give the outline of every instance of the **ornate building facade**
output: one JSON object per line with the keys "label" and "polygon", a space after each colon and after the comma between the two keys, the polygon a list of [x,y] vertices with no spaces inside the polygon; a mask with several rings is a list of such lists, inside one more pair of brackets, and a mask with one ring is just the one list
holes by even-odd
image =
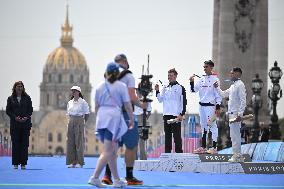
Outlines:
{"label": "ornate building facade", "polygon": [[[61,45],[49,54],[45,65],[43,69],[43,77],[40,86],[40,107],[39,111],[34,111],[32,117],[33,126],[31,130],[29,152],[31,154],[66,154],[66,139],[68,118],[66,115],[66,106],[71,96],[71,92],[70,88],[74,85],[80,86],[85,100],[91,105],[91,85],[89,81],[89,70],[85,59],[82,53],[73,46],[73,38],[72,33],[73,27],[69,24],[68,5],[67,7],[66,18],[63,26],[61,27],[62,33],[60,40]],[[99,154],[100,147],[98,142],[95,137],[94,131],[95,123],[95,118],[92,112],[86,124],[85,133],[85,154],[90,155]],[[0,135],[3,146],[5,141],[6,147],[11,146],[9,130],[9,119],[2,109],[0,119]]]}
{"label": "ornate building facade", "polygon": [[[82,53],[77,49],[73,45],[72,27],[69,22],[68,6],[64,25],[61,27],[62,33],[60,40],[60,46],[49,54],[43,69],[42,81],[40,85],[40,106],[39,111],[34,111],[32,117],[32,124],[33,124],[30,135],[29,148],[29,155],[57,155],[66,154],[66,143],[68,116],[66,116],[66,106],[71,96],[70,88],[74,85],[80,86],[85,100],[91,105],[91,85],[89,81],[89,71],[87,63]],[[86,121],[85,136],[85,155],[89,156],[98,155],[100,154],[102,147],[101,143],[95,138],[95,117],[94,113],[91,113],[87,122]],[[155,112],[150,117],[151,133],[149,136],[148,147],[157,147],[163,143],[163,123],[162,114]],[[11,140],[10,133],[9,118],[6,114],[5,110],[0,110],[0,148],[11,149]],[[120,148],[119,153],[123,154],[124,149]]]}
{"label": "ornate building facade", "polygon": [[91,86],[89,82],[89,70],[86,62],[84,57],[80,51],[73,47],[72,26],[70,26],[68,16],[68,9],[67,12],[65,23],[62,27],[62,35],[60,40],[61,46],[57,48],[52,52],[48,56],[43,72],[43,77],[42,82],[40,85],[40,109],[45,111],[57,109],[65,109],[67,103],[70,98],[70,89],[73,85],[77,85],[81,87],[83,96],[85,100],[90,104]]}

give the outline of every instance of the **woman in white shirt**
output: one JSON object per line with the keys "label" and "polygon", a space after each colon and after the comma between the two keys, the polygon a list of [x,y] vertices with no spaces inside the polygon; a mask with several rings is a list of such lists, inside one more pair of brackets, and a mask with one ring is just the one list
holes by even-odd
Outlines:
{"label": "woman in white shirt", "polygon": [[88,103],[84,100],[82,95],[81,92],[81,88],[78,86],[74,86],[71,88],[72,94],[72,96],[70,101],[68,102],[67,107],[67,114],[69,117],[68,129],[67,134],[67,148],[66,161],[66,165],[68,165],[68,168],[76,168],[74,167],[82,168],[84,164],[84,153],[85,139],[84,135],[85,123],[87,121],[90,112]]}
{"label": "woman in white shirt", "polygon": [[[129,95],[128,90],[125,84],[117,80],[119,73],[119,65],[115,63],[109,63],[107,67],[105,76],[106,80],[99,85],[96,90],[95,99],[96,127],[97,136],[103,144],[103,150],[97,162],[96,168],[94,174],[90,178],[88,182],[90,184],[99,187],[107,187],[100,182],[99,176],[106,165],[108,163],[111,171],[115,180],[114,183],[114,187],[122,187],[126,185],[126,181],[120,179],[118,174],[117,167],[117,156],[118,142],[125,133],[127,132],[128,128],[133,128],[133,113]],[[124,119],[122,112],[122,108],[123,104],[125,108],[130,119],[128,126]]]}

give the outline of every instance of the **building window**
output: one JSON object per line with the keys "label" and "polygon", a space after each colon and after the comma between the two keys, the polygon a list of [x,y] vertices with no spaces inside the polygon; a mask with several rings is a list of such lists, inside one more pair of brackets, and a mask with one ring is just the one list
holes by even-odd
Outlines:
{"label": "building window", "polygon": [[48,76],[48,82],[52,82],[52,75],[50,73]]}
{"label": "building window", "polygon": [[48,149],[51,150],[52,148],[52,146],[49,146]]}
{"label": "building window", "polygon": [[49,105],[49,94],[47,94],[46,97],[46,104]]}
{"label": "building window", "polygon": [[81,75],[80,78],[80,82],[83,83],[84,81],[83,75]]}
{"label": "building window", "polygon": [[32,142],[34,142],[34,137],[32,137]]}
{"label": "building window", "polygon": [[99,150],[98,146],[95,146],[95,152],[97,153]]}
{"label": "building window", "polygon": [[60,142],[62,142],[62,134],[60,133],[58,133],[57,137],[57,141]]}
{"label": "building window", "polygon": [[73,83],[74,81],[74,76],[72,75],[70,75],[70,83]]}
{"label": "building window", "polygon": [[60,73],[58,76],[58,83],[61,83],[62,81],[62,75]]}
{"label": "building window", "polygon": [[48,142],[52,142],[53,141],[53,137],[52,133],[48,133]]}
{"label": "building window", "polygon": [[31,146],[32,150],[33,152],[34,150],[34,145]]}
{"label": "building window", "polygon": [[57,107],[61,109],[65,109],[66,105],[65,103],[65,99],[63,98],[62,94],[58,93],[60,94],[57,94]]}

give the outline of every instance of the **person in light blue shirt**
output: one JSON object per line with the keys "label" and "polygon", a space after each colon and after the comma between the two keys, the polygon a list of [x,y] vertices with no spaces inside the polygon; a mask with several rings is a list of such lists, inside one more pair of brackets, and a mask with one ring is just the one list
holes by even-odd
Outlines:
{"label": "person in light blue shirt", "polygon": [[[104,168],[108,163],[110,169],[113,174],[114,179],[114,187],[122,187],[128,184],[127,182],[119,178],[117,167],[117,156],[118,142],[127,131],[129,129],[133,128],[133,113],[131,104],[127,88],[125,84],[117,80],[119,72],[119,68],[118,64],[112,62],[108,64],[105,76],[106,80],[99,85],[96,90],[95,101],[96,127],[96,132],[97,136],[103,144],[103,150],[98,160],[94,174],[90,178],[88,183],[95,186],[100,187],[105,187],[105,184],[101,183],[99,176]],[[123,104],[129,118],[128,126],[124,119],[122,111]]]}
{"label": "person in light blue shirt", "polygon": [[[136,124],[135,123],[133,129],[127,131],[125,135],[123,135],[120,144],[125,146],[125,153],[124,155],[125,159],[126,171],[126,175],[125,179],[127,180],[128,185],[142,185],[143,181],[138,179],[133,175],[133,171],[134,163],[136,159],[137,149],[139,138],[138,128]],[[141,109],[146,109],[146,103],[141,103],[138,98],[135,91],[135,79],[132,73],[129,69],[129,64],[127,59],[125,55],[123,54],[118,54],[114,59],[114,60],[120,67],[120,73],[118,77],[118,80],[124,83],[127,87],[129,95],[132,105],[134,105],[143,108]],[[113,182],[111,178],[111,170],[110,170],[108,165],[107,165],[105,170],[105,174],[102,180],[102,182],[108,185],[112,185],[114,183]],[[123,113],[125,121],[128,122],[129,120],[128,114],[123,109]]]}

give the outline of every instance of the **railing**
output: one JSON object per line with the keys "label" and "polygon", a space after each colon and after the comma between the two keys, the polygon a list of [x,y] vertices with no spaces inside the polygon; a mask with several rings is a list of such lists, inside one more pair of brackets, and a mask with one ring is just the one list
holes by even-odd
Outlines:
{"label": "railing", "polygon": [[11,145],[11,141],[8,141],[10,140],[6,137],[2,137],[2,136],[1,134],[0,141],[0,156],[11,156],[12,154]]}
{"label": "railing", "polygon": [[[196,148],[200,147],[200,145],[199,138],[183,138],[183,152],[186,153],[192,153]],[[161,144],[152,150],[153,151],[148,152],[147,157],[150,158],[156,158],[160,157],[161,153],[164,153],[165,148],[165,144]],[[175,152],[175,145],[173,141],[172,144],[172,152]]]}

